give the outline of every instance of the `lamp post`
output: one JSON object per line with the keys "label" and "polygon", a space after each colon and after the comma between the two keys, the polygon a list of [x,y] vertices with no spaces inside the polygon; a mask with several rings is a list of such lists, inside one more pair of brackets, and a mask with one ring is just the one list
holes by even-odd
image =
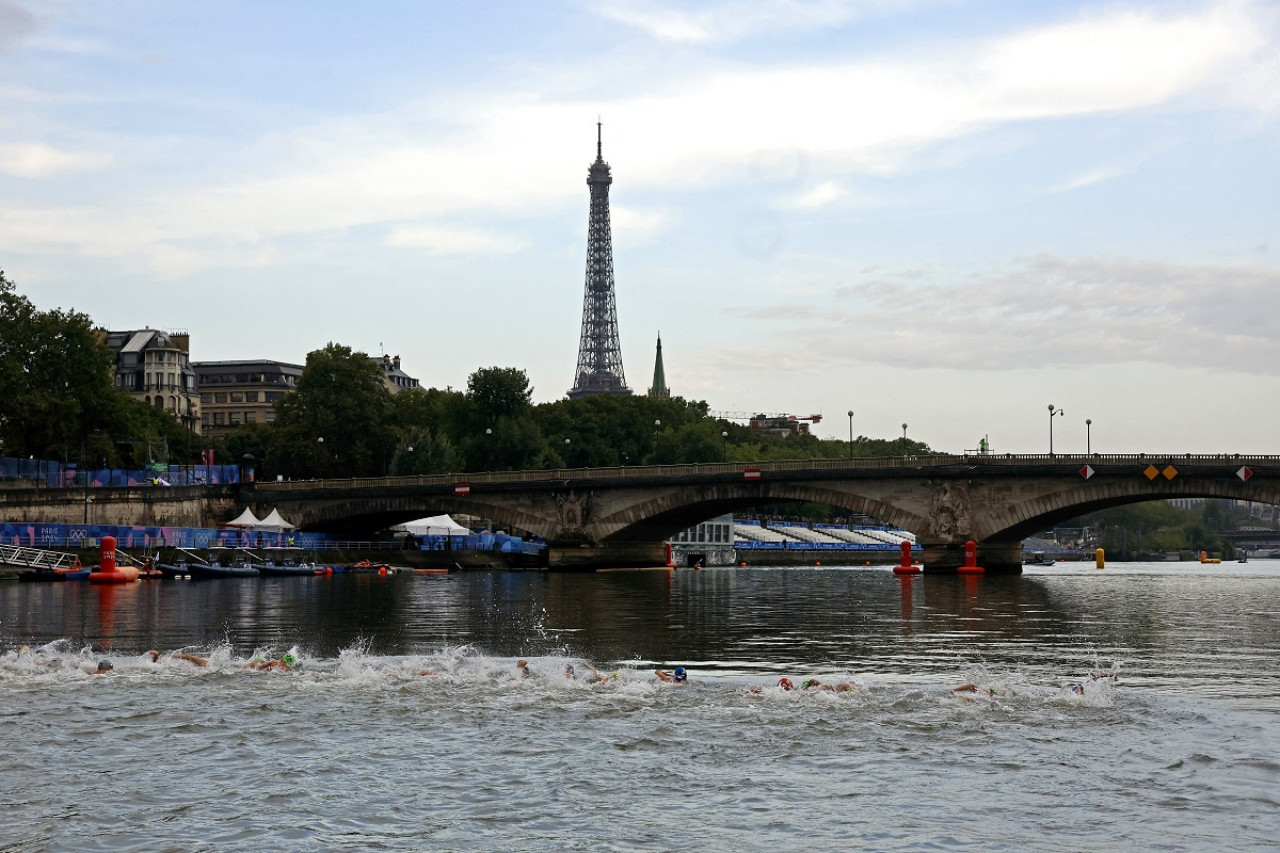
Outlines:
{"label": "lamp post", "polygon": [[728,431],[721,431],[722,445],[722,463],[727,462],[727,443]]}
{"label": "lamp post", "polygon": [[322,436],[317,437],[317,442],[319,450],[319,461],[318,472],[320,476],[319,478],[323,480],[323,475],[326,467],[325,463],[324,444],[325,438]]}
{"label": "lamp post", "polygon": [[1087,455],[1091,455],[1091,419],[1086,419],[1086,428],[1087,450]]}
{"label": "lamp post", "polygon": [[848,415],[849,431],[849,457],[851,461],[853,458],[853,432],[852,419],[854,415],[854,410],[848,410],[847,415]]}
{"label": "lamp post", "polygon": [[566,466],[569,462],[569,456],[571,445],[571,439],[567,437],[564,439],[565,451],[565,460]]}
{"label": "lamp post", "polygon": [[654,422],[653,445],[653,449],[654,463],[656,464],[657,460],[656,453],[656,447],[658,431],[661,425],[660,419],[655,419]]}
{"label": "lamp post", "polygon": [[907,455],[907,434],[908,424],[904,422],[901,426],[903,431],[903,453],[905,459]]}
{"label": "lamp post", "polygon": [[1064,415],[1064,410],[1056,409],[1053,404],[1048,404],[1049,420],[1049,452],[1050,456],[1054,456],[1053,443],[1053,417]]}

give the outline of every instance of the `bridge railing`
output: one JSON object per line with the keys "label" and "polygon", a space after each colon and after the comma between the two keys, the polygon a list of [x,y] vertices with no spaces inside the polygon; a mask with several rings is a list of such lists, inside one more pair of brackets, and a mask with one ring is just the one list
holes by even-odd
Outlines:
{"label": "bridge railing", "polygon": [[742,475],[745,470],[754,469],[764,473],[790,473],[807,471],[913,469],[961,465],[998,467],[1052,464],[1088,464],[1099,466],[1134,464],[1235,465],[1280,466],[1280,456],[1268,455],[1169,453],[1105,454],[976,454],[936,454],[915,457],[835,458],[776,461],[546,469],[521,471],[471,472],[362,478],[306,480],[258,483],[257,490],[265,492],[308,491],[318,489],[355,489],[400,486],[449,486],[461,483],[470,484],[540,482],[563,480],[647,480],[687,476]]}

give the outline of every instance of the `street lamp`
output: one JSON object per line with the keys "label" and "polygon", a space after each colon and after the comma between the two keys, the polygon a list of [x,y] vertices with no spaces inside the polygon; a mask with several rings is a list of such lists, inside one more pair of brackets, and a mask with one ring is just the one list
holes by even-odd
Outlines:
{"label": "street lamp", "polygon": [[849,457],[851,461],[853,458],[853,432],[852,419],[854,415],[854,411],[849,409],[847,413],[849,422]]}
{"label": "street lamp", "polygon": [[1056,409],[1053,404],[1048,404],[1049,420],[1049,452],[1050,456],[1054,455],[1053,444],[1053,419],[1055,415],[1059,416],[1064,415],[1064,410]]}
{"label": "street lamp", "polygon": [[325,464],[326,460],[324,452],[324,437],[322,436],[317,437],[320,454],[320,459],[319,472],[322,479],[324,471],[327,466]]}
{"label": "street lamp", "polygon": [[1086,419],[1085,423],[1086,423],[1087,451],[1087,455],[1091,455],[1091,419]]}
{"label": "street lamp", "polygon": [[722,445],[722,463],[727,462],[727,443],[728,431],[721,431]]}
{"label": "street lamp", "polygon": [[653,445],[653,451],[654,461],[656,464],[656,447],[658,431],[661,425],[660,419],[655,419],[654,422]]}
{"label": "street lamp", "polygon": [[907,455],[907,434],[908,424],[904,422],[901,426],[903,431],[903,449],[904,459]]}

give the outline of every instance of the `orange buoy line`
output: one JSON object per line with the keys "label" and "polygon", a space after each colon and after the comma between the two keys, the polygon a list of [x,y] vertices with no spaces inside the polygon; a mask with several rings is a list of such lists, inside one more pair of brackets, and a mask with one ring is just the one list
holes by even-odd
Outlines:
{"label": "orange buoy line", "polygon": [[89,578],[90,583],[124,583],[138,580],[140,573],[138,569],[133,567],[116,567],[116,538],[111,536],[104,536],[101,541],[99,566],[97,570],[90,573]]}

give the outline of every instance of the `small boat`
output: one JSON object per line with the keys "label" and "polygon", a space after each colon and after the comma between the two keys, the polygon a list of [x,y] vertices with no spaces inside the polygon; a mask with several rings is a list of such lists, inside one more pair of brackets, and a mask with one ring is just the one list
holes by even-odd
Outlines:
{"label": "small boat", "polygon": [[224,566],[215,561],[207,564],[192,563],[188,565],[188,572],[192,580],[259,577],[260,573],[258,569],[244,562],[239,562]]}
{"label": "small boat", "polygon": [[161,574],[164,579],[176,579],[188,576],[190,574],[188,562],[183,561],[173,564],[158,564],[158,568]]}
{"label": "small boat", "polygon": [[43,568],[19,573],[18,580],[22,582],[54,582],[87,581],[92,570],[88,568],[72,569],[52,569]]}
{"label": "small boat", "polygon": [[1051,566],[1055,564],[1055,560],[1047,557],[1043,554],[1034,554],[1033,556],[1024,560],[1024,565],[1045,566]]}
{"label": "small boat", "polygon": [[270,561],[256,565],[259,574],[265,577],[287,577],[306,576],[313,577],[318,574],[324,574],[324,567],[309,563],[299,564],[289,560],[279,564]]}

